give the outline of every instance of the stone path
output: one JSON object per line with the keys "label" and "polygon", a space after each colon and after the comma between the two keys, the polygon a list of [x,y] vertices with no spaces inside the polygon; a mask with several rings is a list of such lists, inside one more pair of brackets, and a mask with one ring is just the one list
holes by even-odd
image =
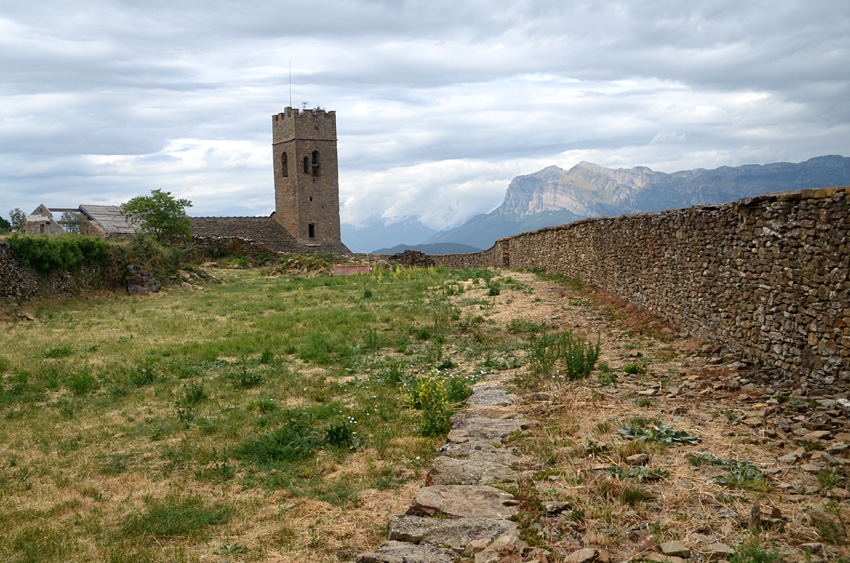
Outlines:
{"label": "stone path", "polygon": [[515,554],[518,562],[521,552],[526,551],[523,561],[535,561],[533,553],[529,556],[526,544],[519,538],[518,525],[508,519],[520,511],[519,502],[513,495],[490,485],[497,483],[511,482],[523,477],[523,473],[510,468],[522,460],[513,449],[503,444],[504,439],[514,433],[528,429],[538,424],[519,413],[515,407],[515,398],[500,379],[477,384],[467,402],[467,408],[452,417],[452,428],[426,479],[426,486],[416,494],[406,514],[393,516],[389,524],[389,539],[377,551],[361,554],[356,563],[449,563],[459,561],[462,557],[476,563],[493,563]]}

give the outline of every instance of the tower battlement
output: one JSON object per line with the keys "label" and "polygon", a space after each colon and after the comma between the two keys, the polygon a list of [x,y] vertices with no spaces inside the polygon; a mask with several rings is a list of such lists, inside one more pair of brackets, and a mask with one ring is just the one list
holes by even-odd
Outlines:
{"label": "tower battlement", "polygon": [[302,139],[336,141],[336,116],[335,111],[326,111],[322,109],[302,110],[295,108],[287,107],[284,112],[272,116],[273,144],[279,143],[292,139]]}

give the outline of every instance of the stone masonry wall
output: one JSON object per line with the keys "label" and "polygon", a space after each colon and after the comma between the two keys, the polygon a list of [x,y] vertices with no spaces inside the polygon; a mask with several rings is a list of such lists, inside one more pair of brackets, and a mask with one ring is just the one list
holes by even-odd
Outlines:
{"label": "stone masonry wall", "polygon": [[0,300],[18,302],[40,297],[47,298],[65,298],[91,290],[119,287],[123,281],[120,276],[115,274],[111,265],[104,267],[96,267],[82,266],[78,271],[72,272],[64,270],[41,274],[34,268],[22,265],[6,241],[0,239]]}
{"label": "stone masonry wall", "polygon": [[452,267],[493,265],[527,269],[536,268],[582,280],[609,291],[659,314],[686,330],[722,344],[746,357],[813,385],[846,391],[850,374],[850,188],[844,187],[769,194],[726,204],[607,218],[594,218],[501,239],[490,249],[477,255],[445,255],[433,257],[437,263]]}

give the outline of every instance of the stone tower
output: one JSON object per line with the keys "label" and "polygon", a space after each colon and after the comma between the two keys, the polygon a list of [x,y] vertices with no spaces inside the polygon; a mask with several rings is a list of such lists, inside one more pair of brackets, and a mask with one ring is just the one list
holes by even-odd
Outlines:
{"label": "stone tower", "polygon": [[336,123],[335,112],[318,109],[301,111],[287,106],[284,112],[273,116],[273,156],[276,211],[273,216],[297,241],[307,244],[323,245],[330,243],[340,244],[339,192]]}

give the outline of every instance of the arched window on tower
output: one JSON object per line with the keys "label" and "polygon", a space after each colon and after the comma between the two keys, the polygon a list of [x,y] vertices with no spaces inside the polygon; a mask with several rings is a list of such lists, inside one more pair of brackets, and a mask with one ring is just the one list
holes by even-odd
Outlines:
{"label": "arched window on tower", "polygon": [[312,153],[312,175],[315,177],[319,176],[319,153],[316,149]]}
{"label": "arched window on tower", "polygon": [[286,152],[281,153],[281,173],[282,177],[288,177],[288,157]]}
{"label": "arched window on tower", "polygon": [[303,160],[303,172],[304,174],[308,174],[310,170],[310,163],[309,158],[305,156]]}

